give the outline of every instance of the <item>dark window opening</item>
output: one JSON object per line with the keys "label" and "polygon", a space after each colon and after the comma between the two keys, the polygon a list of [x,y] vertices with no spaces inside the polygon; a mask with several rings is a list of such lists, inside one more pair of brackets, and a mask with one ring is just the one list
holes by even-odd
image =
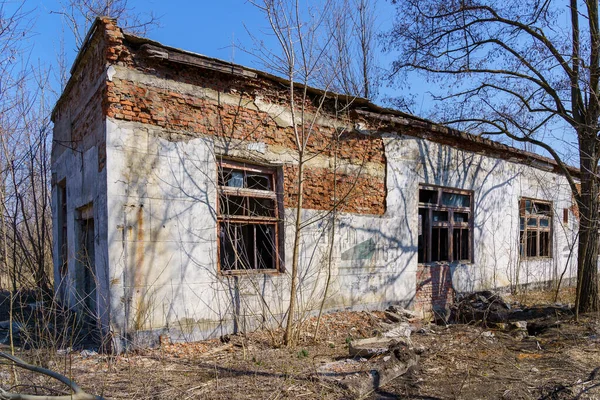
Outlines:
{"label": "dark window opening", "polygon": [[419,192],[419,201],[420,203],[424,203],[437,204],[437,201],[438,191],[434,190],[430,190],[422,189]]}
{"label": "dark window opening", "polygon": [[76,264],[75,276],[77,293],[79,297],[78,302],[78,307],[82,308],[86,316],[91,317],[97,316],[97,295],[96,291],[97,285],[97,276],[95,262],[95,233],[93,213],[93,207],[91,204],[77,210],[78,218]]}
{"label": "dark window opening", "polygon": [[453,238],[453,252],[455,260],[469,260],[469,229],[455,229],[453,232],[454,237]]}
{"label": "dark window opening", "polygon": [[551,208],[550,204],[544,203],[540,203],[536,202],[534,203],[535,209],[535,213],[543,215],[551,215]]}
{"label": "dark window opening", "polygon": [[466,208],[470,207],[470,196],[456,193],[442,192],[442,205],[454,207],[462,207]]}
{"label": "dark window opening", "polygon": [[537,231],[528,231],[527,234],[527,256],[530,257],[534,257],[538,255],[537,248],[537,240],[538,238]]}
{"label": "dark window opening", "polygon": [[472,257],[472,192],[446,188],[420,187],[419,192],[418,231],[418,263],[463,261],[472,262]]}
{"label": "dark window opening", "polygon": [[432,230],[432,241],[431,262],[449,261],[448,254],[448,228],[443,228],[433,227]]}
{"label": "dark window opening", "polygon": [[246,198],[239,196],[232,196],[224,195],[220,197],[220,202],[219,206],[222,214],[225,215],[239,215],[241,216],[248,215],[247,211]]}
{"label": "dark window opening", "polygon": [[436,222],[447,222],[448,220],[448,212],[446,211],[434,211],[433,214],[433,221]]}
{"label": "dark window opening", "polygon": [[259,217],[260,216],[275,217],[275,202],[273,199],[265,198],[249,198],[250,211],[250,215]]}
{"label": "dark window opening", "polygon": [[273,226],[258,225],[256,228],[256,245],[257,267],[263,269],[271,269],[275,268],[275,256],[274,252],[275,246],[275,230]]}
{"label": "dark window opening", "polygon": [[270,176],[262,174],[261,175],[255,174],[247,174],[247,186],[249,189],[264,190],[271,190],[270,181]]}
{"label": "dark window opening", "polygon": [[256,224],[240,224],[225,222],[220,223],[220,257],[221,269],[225,271],[238,270],[254,270],[275,269],[275,229],[271,226]]}
{"label": "dark window opening", "polygon": [[219,188],[218,217],[219,263],[221,272],[273,270],[279,270],[279,247],[281,227],[279,217],[279,202],[275,187],[276,170],[270,168],[231,162],[222,161],[219,166]]}
{"label": "dark window opening", "polygon": [[541,231],[540,234],[540,250],[539,255],[542,257],[549,257],[550,255],[550,232],[545,231]]}
{"label": "dark window opening", "polygon": [[427,232],[426,227],[429,226],[429,222],[427,221],[428,215],[427,209],[423,208],[419,208],[418,215],[418,263],[424,263],[426,258],[427,250],[426,245],[428,242],[425,236]]}
{"label": "dark window opening", "polygon": [[469,221],[469,215],[468,213],[456,212],[454,214],[454,221],[457,222],[461,222],[468,223]]}

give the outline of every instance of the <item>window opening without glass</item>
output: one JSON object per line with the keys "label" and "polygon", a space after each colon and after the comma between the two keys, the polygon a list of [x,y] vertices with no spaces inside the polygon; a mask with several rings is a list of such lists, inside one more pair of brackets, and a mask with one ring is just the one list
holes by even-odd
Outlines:
{"label": "window opening without glass", "polygon": [[232,273],[244,271],[258,271],[279,270],[279,235],[280,231],[279,208],[279,203],[277,191],[276,170],[271,168],[229,161],[221,161],[218,166],[218,202],[217,206],[219,266],[222,273]]}
{"label": "window opening without glass", "polygon": [[435,187],[421,185],[419,189],[418,234],[418,262],[423,263],[460,261],[471,262],[473,258],[472,243],[472,192],[458,189]]}
{"label": "window opening without glass", "polygon": [[552,257],[552,215],[553,217],[552,205],[550,202],[526,198],[520,199],[520,254],[522,258]]}

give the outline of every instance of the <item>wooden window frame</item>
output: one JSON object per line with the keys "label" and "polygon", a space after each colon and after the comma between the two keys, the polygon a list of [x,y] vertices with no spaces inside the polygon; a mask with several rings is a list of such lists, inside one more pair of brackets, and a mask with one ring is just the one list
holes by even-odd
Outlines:
{"label": "wooden window frame", "polygon": [[[553,225],[554,213],[553,204],[551,201],[536,199],[522,196],[519,200],[519,233],[520,237],[519,244],[519,254],[521,258],[525,260],[544,259],[553,259],[553,236],[554,232]],[[527,255],[527,232],[536,232],[536,255]],[[537,204],[548,206],[549,214],[539,213],[533,213],[527,214],[527,209],[526,205],[527,201],[533,202],[533,206]],[[548,255],[540,255],[540,244],[542,232],[548,233]],[[540,220],[548,220],[548,227],[541,226]],[[536,226],[529,226],[529,220],[536,220]]]}
{"label": "wooden window frame", "polygon": [[[445,264],[457,262],[468,263],[473,263],[474,258],[473,231],[474,216],[473,209],[474,200],[473,191],[435,185],[419,184],[418,191],[418,202],[419,216],[422,209],[426,212],[428,221],[421,221],[423,240],[423,246],[425,249],[424,260],[418,262],[419,265],[440,264]],[[432,261],[432,232],[435,227],[448,228],[448,260]],[[467,229],[469,236],[467,240],[468,246],[468,259],[454,259],[454,231],[457,230]],[[444,205],[442,202],[443,193],[457,194],[467,196],[469,196],[469,207],[464,207]],[[421,190],[432,191],[437,193],[437,198],[435,203],[420,201]],[[434,221],[433,214],[436,212],[448,212],[448,217],[447,221]],[[468,214],[468,222],[459,222],[455,221],[455,214],[462,214]],[[418,258],[420,250],[418,248],[417,254]]]}
{"label": "wooden window frame", "polygon": [[[269,274],[280,274],[283,270],[282,256],[283,246],[283,221],[280,217],[283,213],[283,205],[280,188],[280,172],[277,167],[263,166],[247,162],[222,159],[217,162],[217,197],[216,201],[217,219],[217,262],[219,275]],[[254,242],[254,268],[237,268],[227,269],[222,267],[221,253],[222,249],[221,242],[222,226],[225,223],[254,226],[255,231]],[[222,195],[239,196],[249,199],[253,198],[272,199],[274,203],[273,216],[230,215],[221,210],[221,199]],[[272,190],[262,190],[224,186],[220,185],[219,179],[224,167],[245,173],[252,172],[269,176],[269,182]],[[273,231],[273,268],[257,268],[256,243],[256,229],[258,225],[271,227]]]}

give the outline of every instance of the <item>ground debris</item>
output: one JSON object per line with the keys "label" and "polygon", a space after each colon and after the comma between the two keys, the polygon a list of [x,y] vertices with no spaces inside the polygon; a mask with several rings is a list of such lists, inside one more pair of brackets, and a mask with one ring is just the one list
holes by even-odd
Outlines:
{"label": "ground debris", "polygon": [[351,341],[349,344],[349,355],[352,357],[363,357],[368,358],[383,354],[389,351],[390,346],[398,342],[396,340],[389,338],[383,338],[373,337],[371,338],[362,339]]}
{"label": "ground debris", "polygon": [[351,355],[355,354],[360,358],[346,359],[332,362],[321,366],[317,372],[318,377],[323,380],[334,383],[347,390],[354,398],[361,399],[370,393],[391,382],[417,365],[419,357],[407,343],[390,340],[371,338],[363,340],[361,348],[368,347],[367,342],[378,351],[368,353],[368,358],[359,356],[363,353],[350,350]]}
{"label": "ground debris", "polygon": [[397,306],[391,305],[384,311],[384,315],[387,320],[392,323],[410,322],[416,320],[418,317],[417,313],[413,311],[407,310],[401,307]]}
{"label": "ground debris", "polygon": [[451,308],[450,322],[455,323],[468,323],[481,320],[484,324],[489,322],[494,323],[502,323],[507,321],[511,308],[509,304],[503,300],[501,296],[490,291],[482,291],[466,294],[458,294],[455,302]]}
{"label": "ground debris", "polygon": [[[305,322],[298,346],[287,348],[272,339],[281,338],[282,330],[264,330],[193,343],[171,343],[165,337],[160,348],[140,350],[122,355],[89,354],[86,358],[78,351],[54,352],[55,358],[48,364],[58,371],[69,371],[86,391],[103,394],[106,398],[123,399],[190,399],[199,398],[222,399],[286,399],[295,398],[333,400],[363,397],[374,400],[397,398],[418,399],[600,399],[600,324],[598,315],[581,315],[578,321],[569,315],[567,307],[552,305],[525,306],[518,303],[509,303],[511,316],[506,322],[485,324],[476,321],[467,324],[435,325],[407,316],[407,321],[391,322],[383,311],[330,313],[322,316],[318,337],[314,338],[315,319],[309,318]],[[389,349],[371,357],[350,357],[350,347],[358,344],[361,339],[374,337],[399,344],[396,352]],[[410,338],[386,338],[385,333],[400,327],[408,328]],[[527,329],[532,323],[548,322],[548,328],[536,336],[530,336]],[[0,365],[0,375],[5,381],[11,377],[10,367]],[[402,374],[403,367],[417,356],[419,361]],[[39,359],[40,353],[31,352],[30,359]],[[521,317],[531,315],[543,315],[533,319]],[[344,376],[358,376],[354,379],[343,380]],[[398,310],[386,310],[403,316]],[[388,369],[392,377],[388,380]]]}
{"label": "ground debris", "polygon": [[530,335],[536,335],[543,332],[552,327],[557,327],[557,319],[561,317],[569,317],[573,315],[573,310],[567,306],[559,304],[524,307],[518,303],[509,304],[498,294],[488,291],[482,291],[465,294],[458,294],[455,302],[451,307],[450,323],[480,323],[484,326],[505,330],[528,331]]}

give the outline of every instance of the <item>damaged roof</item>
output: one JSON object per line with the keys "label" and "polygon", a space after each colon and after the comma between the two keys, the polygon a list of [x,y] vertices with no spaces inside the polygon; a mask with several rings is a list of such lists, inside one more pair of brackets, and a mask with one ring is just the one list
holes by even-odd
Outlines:
{"label": "damaged roof", "polygon": [[[428,140],[497,158],[529,165],[538,169],[564,174],[568,173],[579,178],[579,169],[569,165],[564,165],[564,171],[554,159],[513,147],[487,138],[462,131],[416,116],[397,110],[379,106],[364,98],[354,97],[351,100],[354,116],[387,124],[388,128],[399,126],[415,128],[405,135],[423,138]],[[262,79],[287,85],[290,81],[279,76],[266,72],[219,59],[165,45],[153,40],[123,31],[124,40],[140,48],[148,57],[165,62],[188,65],[196,68],[216,71],[248,79]],[[82,56],[103,19],[111,19],[106,17],[98,17],[90,29],[82,47],[71,69],[71,76],[76,71]],[[313,87],[307,87],[309,93],[316,95],[341,96],[347,96]],[[62,100],[62,95],[56,104],[55,109]],[[303,84],[295,83],[300,88]]]}

